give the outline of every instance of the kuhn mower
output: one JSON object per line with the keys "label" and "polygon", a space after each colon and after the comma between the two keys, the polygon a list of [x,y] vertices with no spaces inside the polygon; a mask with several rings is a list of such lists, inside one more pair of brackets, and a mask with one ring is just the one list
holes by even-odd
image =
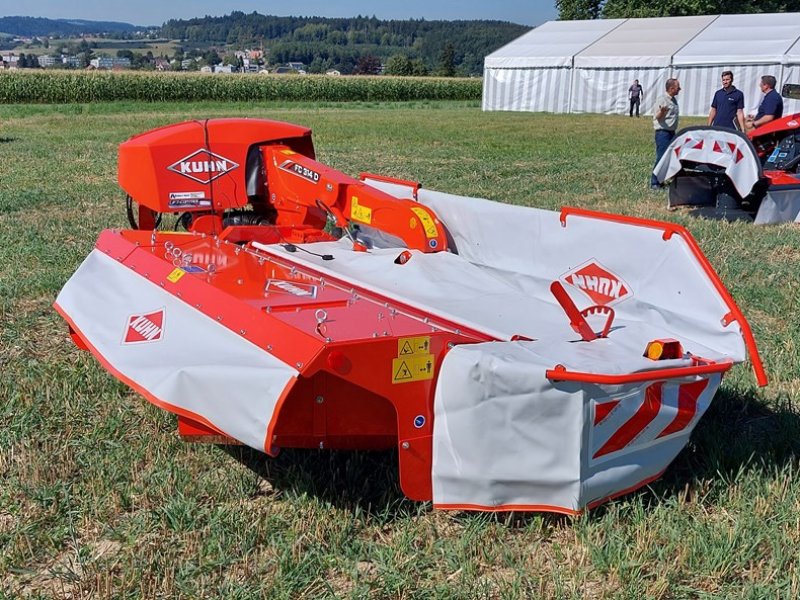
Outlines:
{"label": "kuhn mower", "polygon": [[[669,182],[668,206],[672,207],[683,206],[695,207],[700,215],[719,218],[755,220],[756,225],[800,221],[800,114],[794,114],[771,122],[745,134],[736,131],[711,127],[690,127],[679,132],[662,159],[655,167],[654,173],[660,182]],[[786,98],[800,99],[800,85],[785,84],[781,93]]]}
{"label": "kuhn mower", "polygon": [[424,190],[418,183],[365,174],[356,180],[316,161],[309,128],[265,120],[217,119],[174,124],[133,137],[119,147],[119,182],[127,194],[131,229],[103,231],[94,248],[55,301],[79,346],[89,349],[108,371],[156,405],[177,415],[179,432],[187,439],[246,444],[273,456],[281,448],[398,449],[401,488],[408,497],[452,509],[553,511],[572,514],[643,485],[659,476],[681,450],[712,399],[724,373],[749,355],[760,385],[767,381],[748,323],[688,232],[676,225],[566,208],[559,213]]}

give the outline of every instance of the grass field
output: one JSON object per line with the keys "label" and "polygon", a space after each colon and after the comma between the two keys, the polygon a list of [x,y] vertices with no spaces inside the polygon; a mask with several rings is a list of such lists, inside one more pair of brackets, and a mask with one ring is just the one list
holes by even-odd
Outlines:
{"label": "grass field", "polygon": [[[798,598],[800,588],[800,228],[705,221],[665,211],[665,195],[645,190],[653,153],[650,120],[608,116],[481,113],[477,103],[420,103],[408,104],[190,104],[0,105],[0,598]],[[351,174],[366,171],[419,180],[429,188],[552,209],[569,205],[679,222],[690,229],[750,320],[772,382],[768,388],[757,388],[748,364],[734,368],[688,446],[660,481],[573,520],[549,515],[446,513],[404,499],[398,488],[396,454],[285,451],[275,460],[241,448],[184,444],[176,437],[174,420],[116,381],[88,354],[75,349],[51,305],[60,287],[90,250],[101,228],[125,226],[123,197],[115,182],[116,146],[132,134],[183,119],[216,116],[268,117],[313,127],[319,160]]]}

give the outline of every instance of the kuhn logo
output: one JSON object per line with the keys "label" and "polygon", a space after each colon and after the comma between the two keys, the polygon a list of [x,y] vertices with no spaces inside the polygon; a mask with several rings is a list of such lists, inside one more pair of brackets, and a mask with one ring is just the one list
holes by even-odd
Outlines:
{"label": "kuhn logo", "polygon": [[128,344],[132,344],[158,341],[162,338],[164,330],[164,322],[165,310],[163,309],[147,314],[135,314],[128,317],[123,343]]}
{"label": "kuhn logo", "polygon": [[176,162],[168,167],[169,170],[189,178],[203,184],[207,184],[219,177],[235,169],[239,166],[236,162],[204,149],[199,149]]}
{"label": "kuhn logo", "polygon": [[595,260],[591,260],[563,276],[561,280],[579,289],[587,295],[597,305],[608,305],[622,300],[632,295],[630,288],[622,279],[602,266]]}

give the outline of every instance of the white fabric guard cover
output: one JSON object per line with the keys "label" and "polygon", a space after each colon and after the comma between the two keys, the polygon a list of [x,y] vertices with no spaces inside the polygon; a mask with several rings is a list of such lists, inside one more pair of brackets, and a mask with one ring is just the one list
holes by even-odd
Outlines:
{"label": "white fabric guard cover", "polygon": [[683,167],[683,160],[711,164],[725,168],[725,172],[741,197],[747,196],[761,176],[760,162],[751,145],[739,134],[715,128],[692,128],[678,133],[653,171],[660,182],[672,179]]}
{"label": "white fabric guard cover", "polygon": [[[549,381],[544,372],[560,363],[570,370],[593,373],[622,374],[687,365],[686,360],[652,362],[641,355],[649,339],[678,338],[686,350],[713,360],[745,360],[745,346],[738,326],[720,323],[729,309],[681,236],[663,239],[661,230],[571,215],[563,228],[557,213],[419,189],[418,200],[433,209],[447,227],[458,256],[452,256],[435,278],[421,274],[443,256],[416,254],[403,268],[401,288],[407,301],[490,331],[503,340],[518,332],[536,341],[498,342],[458,346],[447,354],[439,371],[434,404],[433,505],[443,508],[534,509],[576,512],[601,499],[635,488],[658,476],[682,450],[722,380],[718,374],[613,386]],[[631,295],[610,301],[616,312],[615,327],[607,339],[581,343],[548,290],[550,282],[560,279],[580,309],[593,302],[579,291],[580,281],[569,275],[582,272],[586,265],[599,265],[622,282]],[[399,277],[387,264],[369,274],[347,265],[348,256],[325,264],[350,278],[359,273],[377,288],[390,288]],[[494,280],[491,294],[484,284],[470,268]],[[411,196],[369,180],[391,194]]]}
{"label": "white fabric guard cover", "polygon": [[[297,376],[297,371],[116,261],[95,248],[64,287],[56,300],[56,307],[66,316],[102,362],[121,374],[148,398],[203,418],[225,434],[263,452],[267,430],[277,402]],[[139,331],[129,333],[130,326]]]}
{"label": "white fabric guard cover", "polygon": [[777,186],[768,190],[767,194],[760,204],[754,223],[757,224],[773,224],[789,222],[800,223],[800,188],[792,189],[782,189]]}
{"label": "white fabric guard cover", "polygon": [[536,342],[517,342],[458,346],[446,356],[438,378],[434,411],[434,447],[433,486],[434,505],[442,508],[537,509],[571,512],[655,478],[668,466],[688,441],[691,432],[707,408],[720,382],[720,375],[694,381],[606,386],[572,383],[551,383],[544,375],[551,361],[536,352]]}

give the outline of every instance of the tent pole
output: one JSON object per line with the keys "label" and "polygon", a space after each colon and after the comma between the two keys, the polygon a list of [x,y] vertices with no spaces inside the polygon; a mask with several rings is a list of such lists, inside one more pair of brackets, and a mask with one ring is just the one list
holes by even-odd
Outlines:
{"label": "tent pole", "polygon": [[567,113],[570,114],[573,112],[573,107],[572,103],[574,84],[575,65],[574,64],[574,55],[570,60],[570,81],[569,85]]}

